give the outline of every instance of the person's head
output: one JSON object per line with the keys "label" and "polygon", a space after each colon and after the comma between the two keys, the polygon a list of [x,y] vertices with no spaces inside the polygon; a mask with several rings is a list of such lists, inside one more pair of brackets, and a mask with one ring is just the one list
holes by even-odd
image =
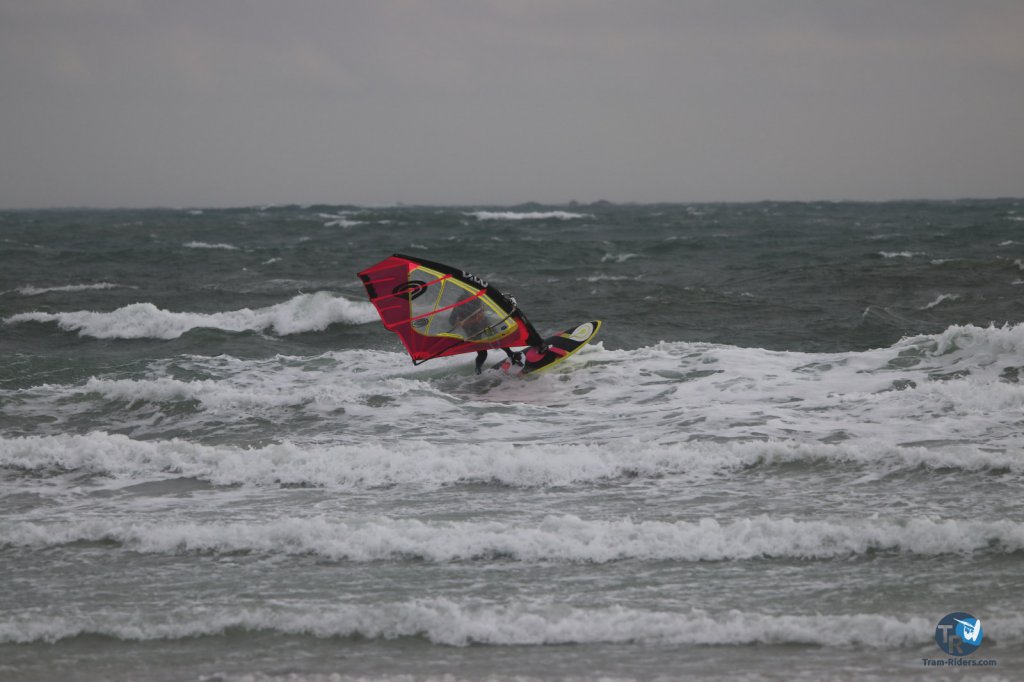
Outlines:
{"label": "person's head", "polygon": [[485,312],[485,308],[479,298],[473,298],[453,308],[450,316],[451,324],[461,326],[481,318]]}

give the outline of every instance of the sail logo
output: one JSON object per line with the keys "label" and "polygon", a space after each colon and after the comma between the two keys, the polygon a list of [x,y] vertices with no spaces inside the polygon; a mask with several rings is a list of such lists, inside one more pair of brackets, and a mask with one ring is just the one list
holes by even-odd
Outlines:
{"label": "sail logo", "polygon": [[392,295],[397,296],[407,296],[410,302],[427,292],[428,284],[420,280],[410,280],[393,288]]}
{"label": "sail logo", "polygon": [[983,630],[981,620],[965,612],[953,612],[943,617],[936,626],[935,639],[940,649],[947,654],[953,656],[965,656],[974,652],[981,645],[983,638]]}
{"label": "sail logo", "polygon": [[579,342],[583,342],[589,339],[594,333],[594,324],[591,322],[587,322],[577,327],[569,336],[570,339]]}
{"label": "sail logo", "polygon": [[484,280],[478,276],[468,272],[462,270],[462,277],[465,279],[475,283],[479,285],[480,287],[485,288],[489,286],[488,282]]}

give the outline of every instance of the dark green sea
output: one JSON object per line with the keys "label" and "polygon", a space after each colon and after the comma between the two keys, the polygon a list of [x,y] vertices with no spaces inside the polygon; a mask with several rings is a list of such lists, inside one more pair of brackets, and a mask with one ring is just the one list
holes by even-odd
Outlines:
{"label": "dark green sea", "polygon": [[[937,202],[437,207],[276,206],[232,209],[0,211],[0,678],[15,680],[378,680],[963,679],[1014,679],[1024,660],[1024,199]],[[475,372],[469,355],[413,366],[396,336],[382,326],[355,273],[397,251],[473,271],[514,297],[543,334],[601,318],[600,338],[550,373],[528,378]],[[985,627],[973,669],[927,667],[922,659],[950,659],[935,642],[938,621],[953,611],[969,612]]]}

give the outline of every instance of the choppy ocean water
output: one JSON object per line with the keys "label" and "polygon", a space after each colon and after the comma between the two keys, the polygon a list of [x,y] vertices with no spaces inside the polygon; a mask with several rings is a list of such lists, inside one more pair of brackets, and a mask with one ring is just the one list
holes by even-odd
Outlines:
{"label": "choppy ocean water", "polygon": [[[226,210],[0,212],[0,677],[24,680],[675,679],[960,679],[962,672],[1012,680],[1024,660],[1024,201],[712,205],[451,207],[273,207]],[[469,356],[412,366],[395,336],[382,328],[354,273],[394,252],[417,254],[471,270],[514,295],[543,333],[600,317],[601,338],[557,371],[530,379],[473,373]],[[984,670],[927,669],[922,658],[945,658],[934,641],[936,622],[954,610],[982,618],[986,641],[972,657],[998,661]]]}

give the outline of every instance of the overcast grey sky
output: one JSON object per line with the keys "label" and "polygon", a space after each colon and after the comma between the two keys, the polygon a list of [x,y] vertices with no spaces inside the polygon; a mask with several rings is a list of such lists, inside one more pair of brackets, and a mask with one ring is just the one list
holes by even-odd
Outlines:
{"label": "overcast grey sky", "polygon": [[522,202],[815,200],[1024,196],[1024,0],[0,0],[0,206],[221,206],[281,203],[515,203]]}

